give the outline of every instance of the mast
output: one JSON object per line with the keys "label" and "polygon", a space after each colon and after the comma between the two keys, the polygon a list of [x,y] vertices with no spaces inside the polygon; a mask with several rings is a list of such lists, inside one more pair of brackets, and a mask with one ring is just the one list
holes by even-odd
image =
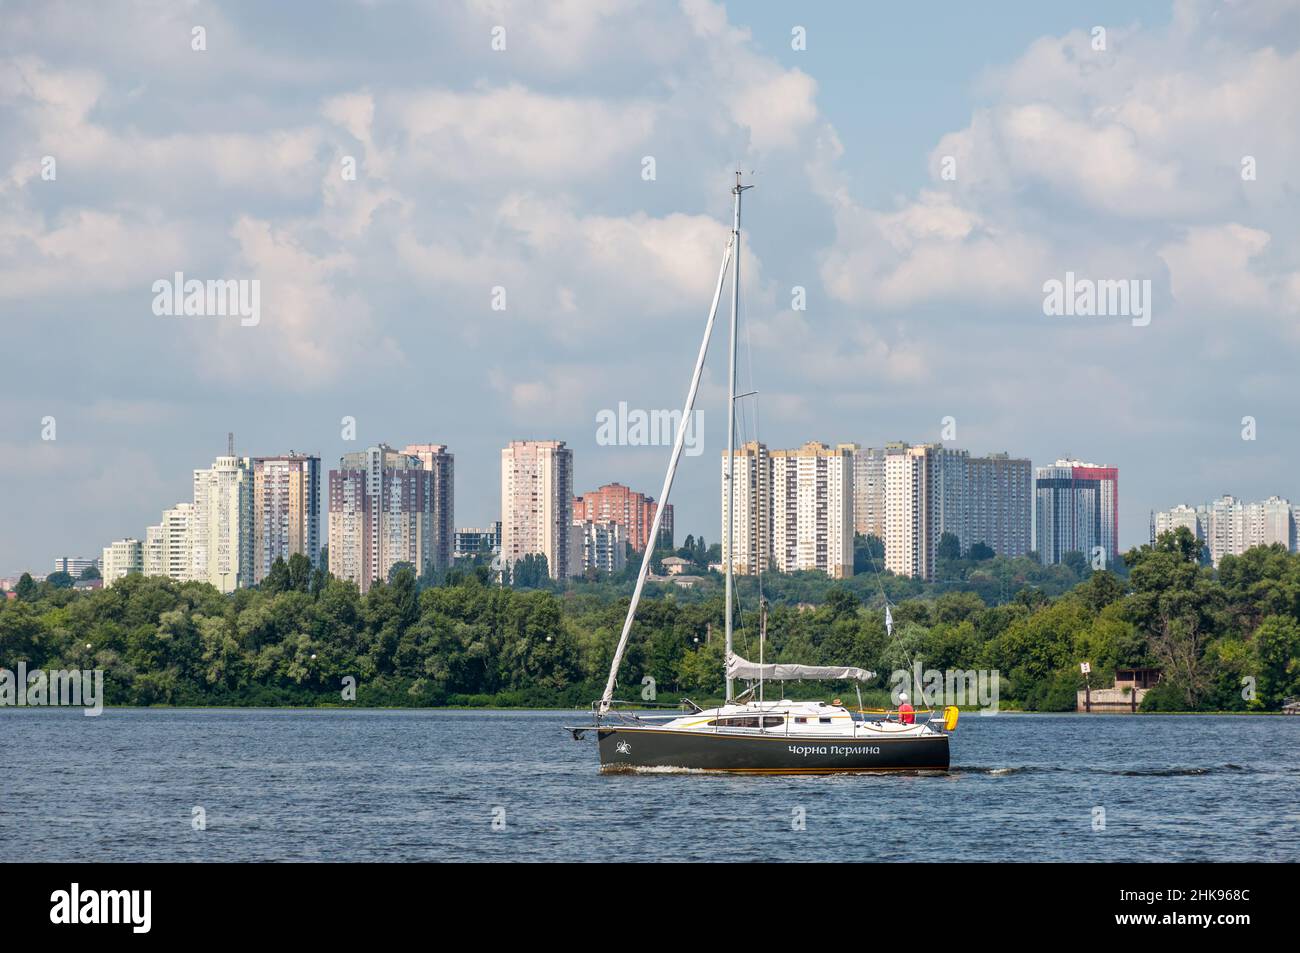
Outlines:
{"label": "mast", "polygon": [[[728,447],[726,473],[727,495],[727,511],[725,585],[725,664],[729,665],[733,652],[733,600],[735,497],[734,477],[735,455],[735,415],[738,305],[739,287],[741,198],[743,191],[753,186],[741,186],[741,173],[736,171],[736,183],[731,193],[735,196],[732,241],[733,256],[728,385]],[[734,680],[728,672],[726,679],[726,702],[732,702],[734,693]]]}
{"label": "mast", "polygon": [[598,713],[608,712],[613,696],[617,673],[628,642],[630,631],[647,576],[677,467],[683,450],[687,428],[691,418],[702,375],[728,268],[734,253],[734,236],[728,241],[723,257],[703,337],[676,436],[669,463],[634,590],[612,661],[605,689],[598,706]]}

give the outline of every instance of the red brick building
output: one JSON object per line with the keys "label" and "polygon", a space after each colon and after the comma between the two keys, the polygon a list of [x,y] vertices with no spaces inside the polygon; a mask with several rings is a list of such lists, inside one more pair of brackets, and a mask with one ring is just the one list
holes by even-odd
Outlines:
{"label": "red brick building", "polygon": [[[607,520],[623,526],[627,540],[635,551],[644,551],[654,519],[657,505],[654,499],[618,483],[610,483],[582,496],[575,497],[573,505],[573,520],[599,521]],[[671,548],[673,541],[673,508],[670,503],[665,509],[660,532],[665,546]]]}

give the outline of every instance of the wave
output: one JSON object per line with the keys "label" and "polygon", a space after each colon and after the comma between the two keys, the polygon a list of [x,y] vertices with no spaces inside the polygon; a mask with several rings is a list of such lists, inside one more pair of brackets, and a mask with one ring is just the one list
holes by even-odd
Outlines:
{"label": "wave", "polygon": [[1095,774],[1122,777],[1188,777],[1237,773],[1250,774],[1277,773],[1277,767],[1269,769],[1247,767],[1232,763],[1226,763],[1221,765],[1207,766],[1180,766],[1121,768],[1108,768],[1084,766],[1027,765],[1023,766],[953,766],[949,774],[969,774],[989,776],[1006,776],[1024,774],[1055,773]]}

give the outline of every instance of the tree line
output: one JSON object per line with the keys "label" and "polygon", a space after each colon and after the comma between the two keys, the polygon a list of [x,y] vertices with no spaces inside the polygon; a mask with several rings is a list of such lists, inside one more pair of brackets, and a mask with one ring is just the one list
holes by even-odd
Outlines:
{"label": "tree line", "polygon": [[[539,578],[537,588],[502,587],[486,565],[418,576],[406,566],[365,593],[296,556],[275,566],[263,585],[224,596],[209,584],[130,575],[103,590],[78,590],[45,582],[26,585],[20,598],[0,601],[0,668],[103,669],[107,704],[192,705],[586,706],[600,693],[629,599],[623,584],[575,582],[562,590]],[[1123,571],[1091,571],[1056,594],[1043,585],[946,587],[881,575],[878,587],[846,581],[767,580],[767,660],[860,666],[882,674],[871,698],[882,699],[889,672],[919,664],[925,669],[998,670],[1002,706],[1044,711],[1074,709],[1081,660],[1092,663],[1092,687],[1105,687],[1117,667],[1159,667],[1163,678],[1142,703],[1145,710],[1272,711],[1300,691],[1300,556],[1275,545],[1224,558],[1218,570],[1200,564],[1200,543],[1182,528],[1125,555]],[[647,589],[620,676],[620,698],[642,699],[653,685],[660,701],[717,699],[723,691],[723,603],[720,595],[661,584]],[[745,579],[735,648],[749,658],[757,657],[757,580]],[[786,687],[802,697],[830,697],[851,687],[819,684]],[[888,599],[895,630],[886,632],[883,607]]]}

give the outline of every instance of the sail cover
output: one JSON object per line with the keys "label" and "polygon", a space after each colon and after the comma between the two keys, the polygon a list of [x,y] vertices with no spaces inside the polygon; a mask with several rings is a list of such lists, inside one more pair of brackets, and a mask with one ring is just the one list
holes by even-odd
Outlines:
{"label": "sail cover", "polygon": [[864,682],[875,679],[875,673],[857,667],[817,666],[781,663],[763,664],[752,663],[733,653],[728,660],[726,672],[727,677],[754,680],[758,679],[779,681],[812,680],[854,680]]}

